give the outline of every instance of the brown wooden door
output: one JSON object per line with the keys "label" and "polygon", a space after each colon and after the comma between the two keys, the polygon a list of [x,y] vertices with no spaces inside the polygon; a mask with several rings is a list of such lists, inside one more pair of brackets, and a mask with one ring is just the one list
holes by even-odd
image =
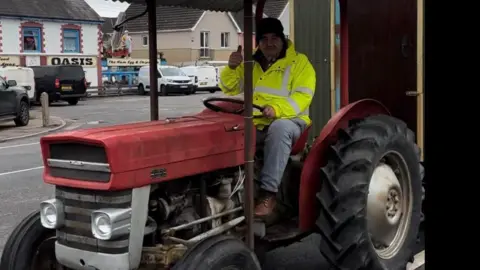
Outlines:
{"label": "brown wooden door", "polygon": [[394,116],[406,122],[410,129],[416,131],[417,114],[416,114],[417,100],[415,96],[407,96],[406,92],[411,91],[416,92],[416,0],[347,0],[347,6],[349,49],[349,103],[364,98],[372,98],[381,101],[391,112]]}

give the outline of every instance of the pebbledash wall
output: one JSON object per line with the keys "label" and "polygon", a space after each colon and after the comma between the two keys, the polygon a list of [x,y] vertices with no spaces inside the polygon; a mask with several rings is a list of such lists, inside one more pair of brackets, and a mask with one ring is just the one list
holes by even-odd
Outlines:
{"label": "pebbledash wall", "polygon": [[[91,82],[91,86],[101,86],[102,82],[101,77],[102,70],[101,65],[102,34],[101,29],[102,22],[61,21],[57,20],[9,18],[0,17],[0,66],[24,66],[47,65],[72,64],[80,64],[83,68],[86,74],[87,81]],[[35,46],[27,43],[35,39]]]}

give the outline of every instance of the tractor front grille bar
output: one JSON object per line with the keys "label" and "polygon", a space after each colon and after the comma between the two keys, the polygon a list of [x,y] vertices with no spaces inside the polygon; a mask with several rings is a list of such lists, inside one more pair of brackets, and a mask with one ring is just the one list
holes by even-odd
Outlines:
{"label": "tractor front grille bar", "polygon": [[107,208],[131,208],[132,194],[131,190],[121,191],[105,191],[87,190],[56,186],[55,193],[55,197],[63,202],[65,210],[65,226],[57,230],[57,239],[59,243],[69,247],[88,251],[112,254],[118,254],[128,252],[129,238],[128,234],[115,239],[106,241],[96,239],[93,235],[91,229],[91,213],[95,210]]}

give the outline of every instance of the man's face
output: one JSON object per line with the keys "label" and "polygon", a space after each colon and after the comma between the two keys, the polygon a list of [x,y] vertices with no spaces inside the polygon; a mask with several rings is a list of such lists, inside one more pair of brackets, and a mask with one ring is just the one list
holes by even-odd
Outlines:
{"label": "man's face", "polygon": [[276,35],[272,33],[270,33],[263,35],[263,36],[260,40],[259,44],[259,48],[266,58],[270,60],[275,59],[278,57],[282,49],[283,45],[282,39]]}

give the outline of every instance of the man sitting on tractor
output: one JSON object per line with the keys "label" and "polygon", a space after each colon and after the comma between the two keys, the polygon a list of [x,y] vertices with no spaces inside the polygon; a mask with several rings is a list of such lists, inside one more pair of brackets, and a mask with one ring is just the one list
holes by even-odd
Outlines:
{"label": "man sitting on tractor", "polygon": [[[259,176],[260,190],[255,209],[255,216],[259,218],[265,217],[271,214],[276,205],[276,195],[294,143],[311,122],[308,112],[315,91],[316,81],[316,73],[308,58],[303,54],[296,52],[293,43],[284,36],[282,23],[277,19],[273,18],[263,18],[256,26],[256,39],[258,46],[254,53],[253,82],[254,91],[253,96],[253,103],[264,108],[263,112],[254,112],[254,115],[263,114],[263,117],[252,119],[256,128],[257,147],[263,147],[264,155],[264,164]],[[231,54],[228,63],[228,67],[224,68],[220,76],[220,87],[226,95],[237,95],[243,92],[244,70],[242,49],[240,45],[237,51]]]}

